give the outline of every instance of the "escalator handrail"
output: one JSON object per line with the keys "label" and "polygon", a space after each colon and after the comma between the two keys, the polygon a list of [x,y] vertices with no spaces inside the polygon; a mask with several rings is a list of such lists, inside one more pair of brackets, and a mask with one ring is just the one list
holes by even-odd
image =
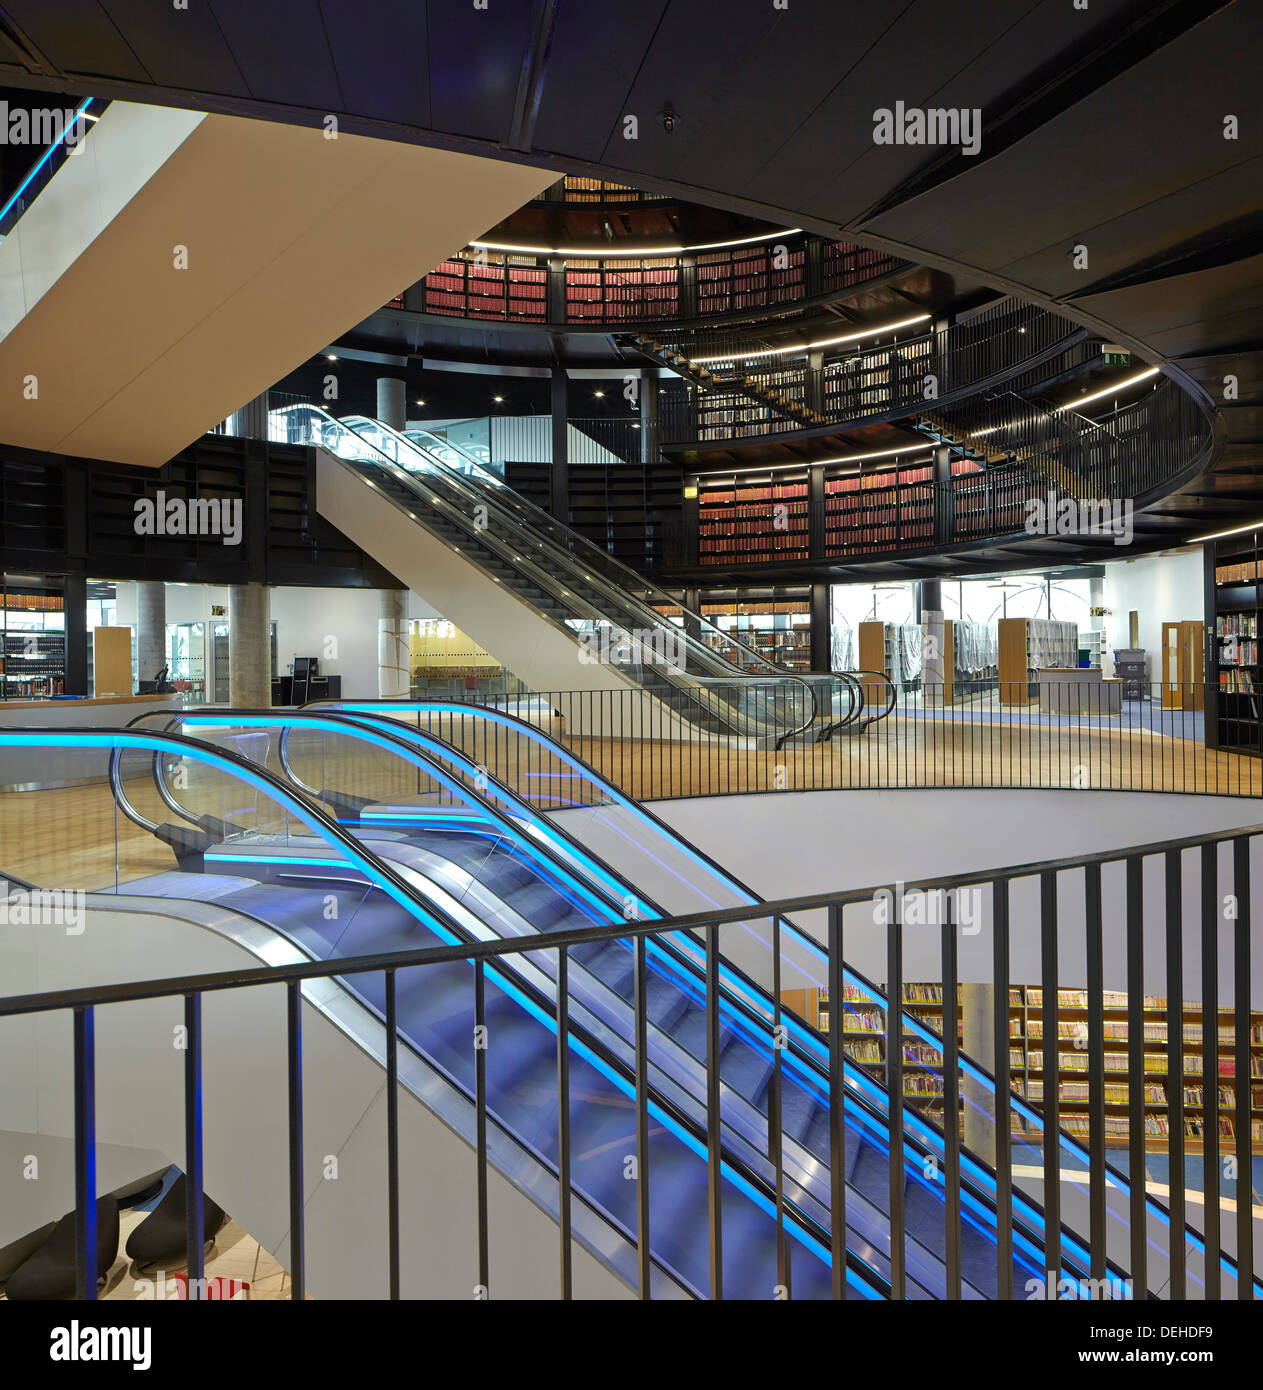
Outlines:
{"label": "escalator handrail", "polygon": [[[724,957],[720,983],[721,1001],[726,1001],[756,1034],[767,1030],[769,1020],[758,1012],[740,990],[733,990],[723,974],[735,976],[745,990],[759,993],[764,991],[739,967]],[[904,1138],[907,1145],[921,1158],[935,1153],[935,1147],[921,1138],[922,1127],[942,1143],[942,1130],[905,1100],[900,1104],[904,1114]],[[541,814],[496,779],[489,777],[500,793],[520,807],[533,823],[547,823],[550,833],[563,837],[578,857],[591,859],[618,879],[619,874],[551,822],[545,822]],[[402,737],[445,746],[452,762],[474,766],[463,752],[435,735],[413,730],[395,720],[372,715],[360,715],[347,718],[347,724],[361,719],[376,729],[398,724]],[[828,1066],[823,1060],[799,1046],[790,1034],[785,1050],[827,1090]],[[701,973],[696,957],[680,948],[669,935],[654,939],[657,944],[669,953],[673,961],[697,979]],[[889,1115],[873,1103],[860,1087],[845,1092],[844,1099],[883,1126],[889,1122]],[[970,1171],[961,1169],[960,1178],[968,1190],[994,1218],[996,1204]],[[1032,1236],[1043,1246],[1044,1213],[1042,1205],[1023,1193],[1021,1201],[1034,1218]],[[977,1164],[985,1178],[994,1178],[994,1171],[970,1151],[962,1150],[971,1163]],[[860,1065],[844,1058],[844,1068],[858,1078],[869,1079]],[[665,916],[660,906],[636,892],[634,896],[660,916]],[[1063,1225],[1063,1233],[1082,1246],[1081,1237]],[[1063,1259],[1070,1261],[1063,1247]]]}
{"label": "escalator handrail", "polygon": [[861,708],[849,718],[833,722],[821,735],[821,741],[829,740],[841,730],[858,721],[868,704],[863,692],[865,687],[879,681],[884,685],[886,693],[885,706],[880,713],[871,715],[860,723],[861,732],[872,724],[883,720],[893,712],[897,702],[897,687],[888,674],[882,671],[861,668],[843,673],[855,680],[860,692]]}
{"label": "escalator handrail", "polygon": [[[141,712],[128,723],[130,728],[167,714],[167,731],[190,719],[232,727],[268,727],[280,729],[282,750],[295,723],[363,739],[367,731],[416,765],[423,765],[442,784],[452,780],[430,755],[408,745],[414,741],[441,745],[466,775],[474,766],[462,752],[435,736],[411,730],[404,724],[375,717],[249,709],[196,712],[178,710]],[[489,818],[534,858],[542,857],[564,878],[573,872],[547,848],[533,843],[507,816],[483,802]],[[935,1151],[922,1137],[923,1118],[905,1101],[904,1163],[911,1171]],[[746,1027],[757,1036],[767,1031],[767,1021],[721,976],[721,1002],[744,1019]],[[1027,1239],[1042,1250],[1044,1216],[1042,1207],[1023,1195],[1024,1212],[1016,1213],[1018,1224],[1028,1229]],[[890,1118],[857,1086],[844,1093],[844,1102],[867,1115],[880,1131]],[[654,939],[676,964],[697,980],[697,962],[672,939],[672,932]],[[789,1054],[827,1090],[827,1068],[790,1039]],[[966,1168],[960,1174],[964,1187],[995,1222],[995,1204]],[[532,824],[544,823],[540,813],[485,772],[500,794],[519,808]],[[620,875],[549,822],[550,833],[560,835],[580,859],[591,860],[617,881]],[[279,752],[285,772],[304,793],[320,798],[320,790],[308,786],[292,771],[286,751]],[[613,923],[620,919],[620,897],[609,898],[598,885],[594,887]],[[171,796],[164,798],[177,813],[194,825],[200,823],[196,816]],[[744,988],[758,990],[754,982],[730,962],[725,962],[726,971],[739,977]],[[661,907],[636,892],[639,904],[663,918]],[[154,757],[154,778],[163,783],[160,753]],[[1082,1276],[1063,1244],[1063,1262]],[[859,1079],[863,1070],[848,1060],[845,1068]],[[815,1220],[794,1202],[795,1209],[806,1223]],[[1080,1244],[1079,1238],[1067,1229],[1064,1233]]]}
{"label": "escalator handrail", "polygon": [[[576,561],[569,544],[575,543],[623,597],[637,609],[645,621],[664,624],[669,621],[626,584],[623,574],[638,588],[655,595],[658,602],[674,607],[683,607],[677,601],[584,537],[521,496],[456,445],[446,444],[448,448],[460,454],[491,484],[493,490],[481,489],[473,495],[478,498],[484,490],[497,505],[509,520],[531,532],[542,532],[560,558],[572,566]],[[436,437],[423,430],[398,431],[382,422],[358,415],[344,417],[344,422],[357,433],[354,422],[362,422],[415,451],[450,479],[468,489],[468,479],[435,456],[433,450],[411,438],[414,433],[423,433],[440,444]],[[783,674],[761,654],[725,633],[700,614],[690,613],[691,617],[743,652],[751,664],[774,675]],[[714,657],[718,666],[741,670],[703,644],[702,648]]]}
{"label": "escalator handrail", "polygon": [[[581,595],[564,590],[556,577],[523,555],[514,555],[514,549],[529,550],[529,540],[508,543],[488,529],[479,529],[473,518],[474,514],[442,501],[439,509],[477,545],[494,549],[504,562],[528,578],[583,621],[615,625],[607,614]],[[650,625],[682,635],[694,655],[714,672],[712,683],[727,683],[736,688],[744,683],[755,689],[760,682],[785,688],[796,686],[806,691],[807,718],[794,732],[810,726],[816,715],[816,694],[801,677],[772,668],[769,675],[746,673],[730,667],[706,646],[654,612]],[[294,418],[302,411],[354,439],[358,446],[375,456],[370,459],[361,459],[386,473],[412,493],[424,494],[430,499],[425,505],[435,505],[434,489],[426,490],[418,478],[389,457],[347,424],[312,404],[286,406],[272,415]],[[722,700],[714,690],[706,688],[706,678],[697,676],[683,668],[662,663],[658,668],[664,681],[687,694],[714,713],[716,703],[735,712],[724,716],[739,727],[751,718],[736,702]],[[399,499],[381,490],[384,500],[420,524],[424,524]],[[574,631],[537,608],[541,618],[560,630],[573,642],[578,640]],[[620,590],[612,596],[614,603],[633,604],[630,596]],[[443,475],[450,482],[454,479],[465,485],[459,475],[444,467]],[[512,529],[520,531],[522,525],[506,513],[503,518]],[[648,694],[654,693],[652,685],[644,685]],[[601,585],[602,591],[609,593],[609,585]],[[470,563],[479,564],[473,557],[466,556]],[[405,440],[407,448],[416,448]],[[350,465],[348,460],[338,459],[342,463]],[[656,656],[650,665],[657,665]]]}
{"label": "escalator handrail", "polygon": [[[647,807],[624,794],[576,754],[555,741],[541,729],[504,710],[457,701],[326,700],[309,701],[303,708],[324,704],[358,707],[388,707],[420,713],[430,710],[465,717],[485,718],[504,723],[527,737],[547,745],[554,755],[591,780],[609,799],[651,822],[658,832],[682,846],[734,890],[752,899],[745,908],[759,905],[758,897],[703,850],[683,839]],[[957,1056],[962,1070],[995,1091],[994,1074],[959,1050]],[[915,1034],[942,1050],[943,1038],[903,1008],[904,1024]],[[844,975],[850,977],[880,1006],[888,1006],[883,994],[873,983],[844,963]],[[1024,1119],[1043,1127],[1043,1116],[1016,1093],[1010,1093],[1010,1107]],[[822,948],[788,917],[781,915],[782,924],[809,951],[819,956]],[[1067,1131],[1058,1129],[1058,1142],[1085,1162],[1090,1157],[1088,1148]],[[1106,1168],[1114,1185],[1125,1194],[1131,1191],[1128,1177],[1106,1160]],[[1146,1191],[1143,1197],[1147,1208],[1169,1224],[1170,1212]],[[1202,1236],[1186,1222],[1184,1235],[1197,1248],[1205,1248]],[[1236,1278],[1236,1263],[1220,1249],[1220,1265]],[[1263,1280],[1255,1278],[1251,1282],[1263,1297]],[[980,882],[995,876],[985,870],[975,876]],[[917,1117],[933,1131],[939,1128],[921,1115]],[[995,1173],[983,1159],[972,1156],[981,1167]]]}
{"label": "escalator handrail", "polygon": [[[135,731],[126,729],[77,729],[58,732],[70,742],[87,742],[86,737],[149,740],[158,756],[165,750],[185,756],[190,753],[209,764],[226,763],[234,773],[256,783],[310,829],[335,841],[373,882],[379,874],[394,891],[388,894],[408,910],[419,908],[419,915],[464,944],[472,944],[464,927],[442,909],[426,900],[386,862],[365,847],[333,818],[267,770],[242,755],[187,735]],[[602,1066],[618,1073],[624,1084],[636,1085],[635,1071],[609,1050],[598,1038],[568,1016],[565,1024],[581,1050],[586,1050]],[[647,1101],[688,1133],[694,1144],[705,1148],[707,1138],[704,1128],[654,1087],[646,1086]],[[774,1196],[774,1189],[727,1146],[722,1147],[722,1160],[738,1180],[758,1192],[765,1201]],[[812,1217],[787,1200],[782,1205],[785,1215],[801,1226],[806,1236],[829,1249],[829,1236]],[[516,978],[509,992],[520,989],[545,1016],[556,1005],[527,979]],[[879,1288],[883,1280],[847,1249],[846,1264]],[[48,734],[47,730],[0,730],[0,747],[15,734]],[[155,827],[148,819],[136,816],[136,822],[149,831]],[[129,801],[123,809],[128,816],[136,814]],[[495,966],[485,967],[492,976],[501,973]],[[142,719],[163,712],[149,711],[136,718]],[[536,1160],[549,1164],[547,1157],[535,1154]],[[192,820],[188,812],[180,808],[181,815]],[[154,778],[162,780],[156,764]]]}
{"label": "escalator handrail", "polygon": [[[360,415],[351,415],[337,421],[359,437],[377,453],[383,452],[360,432],[362,427],[374,430],[395,441],[396,447],[411,450],[463,495],[470,506],[491,505],[504,523],[519,534],[513,543],[525,551],[532,540],[542,547],[546,541],[550,554],[567,569],[574,572],[578,563],[568,547],[555,539],[551,531],[560,524],[539,509],[532,508],[547,524],[520,516],[522,509],[532,507],[499,480],[494,480],[507,496],[472,487],[469,480],[408,436],[379,421]],[[716,684],[763,680],[785,684],[792,680],[807,685],[801,678],[781,670],[763,657],[716,627],[700,614],[690,613],[689,617],[710,629],[718,639],[731,644],[751,658],[762,670],[758,672],[744,671],[692,636],[686,626],[672,623],[622,583],[607,574],[608,565],[602,562],[600,580],[584,574],[586,582],[597,585],[598,595],[630,611],[649,629],[658,628],[684,638],[696,660],[711,667],[713,677],[697,676],[683,668],[677,668],[683,680],[705,685],[709,681]],[[810,711],[802,725],[780,734],[780,740],[798,735],[813,723],[820,712],[813,687],[810,693]],[[611,559],[589,542],[585,542],[593,554],[607,561]],[[677,606],[664,592],[658,591],[662,602]],[[599,617],[609,621],[608,614],[598,609]],[[642,588],[654,588],[645,581],[637,581]],[[402,472],[409,478],[413,476],[405,467]],[[479,532],[479,538],[485,541],[487,533]],[[538,575],[538,567],[531,565],[532,573]],[[544,531],[544,540],[539,540],[538,531]],[[514,557],[515,563],[523,563],[522,557]],[[474,459],[471,464],[484,472]],[[637,578],[631,570],[627,575]]]}

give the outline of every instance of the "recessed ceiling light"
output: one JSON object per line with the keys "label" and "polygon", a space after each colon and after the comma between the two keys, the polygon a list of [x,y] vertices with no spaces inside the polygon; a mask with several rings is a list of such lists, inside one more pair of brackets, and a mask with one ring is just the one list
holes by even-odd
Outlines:
{"label": "recessed ceiling light", "polygon": [[327,354],[327,360],[333,361],[338,360],[336,354],[331,354]]}
{"label": "recessed ceiling light", "polygon": [[497,395],[493,397],[494,402],[498,403],[502,403],[504,399],[501,395]]}

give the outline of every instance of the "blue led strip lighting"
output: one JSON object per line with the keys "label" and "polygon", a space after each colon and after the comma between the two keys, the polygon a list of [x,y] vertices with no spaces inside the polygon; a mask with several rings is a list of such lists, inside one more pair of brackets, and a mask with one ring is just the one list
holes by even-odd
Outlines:
{"label": "blue led strip lighting", "polygon": [[[57,150],[64,142],[64,133],[62,139],[51,144],[25,177],[17,189],[0,211],[0,224],[39,173],[49,162]],[[67,130],[82,119],[93,99],[89,97],[75,113],[74,120],[67,126]]]}
{"label": "blue led strip lighting", "polygon": [[[82,747],[160,752],[172,750],[172,735],[158,736],[122,731],[115,733],[49,733],[0,731],[0,747]],[[181,755],[235,776],[279,803],[314,834],[328,844],[319,822],[290,792],[236,761],[227,764],[217,752],[191,744],[180,744],[177,749]],[[329,844],[331,849],[351,860],[372,881],[447,944],[462,944],[459,938],[421,908],[419,902],[405,894],[380,872],[371,858],[348,847]],[[556,1036],[558,1022],[492,965],[488,964],[485,971],[495,986]],[[701,1159],[707,1159],[706,1145],[694,1138],[651,1097],[647,1103],[651,1117]],[[635,1088],[580,1040],[571,1035],[570,1046],[629,1099],[635,1099]],[[720,1162],[726,1181],[767,1214],[774,1214],[774,1205],[726,1162]],[[828,1266],[832,1255],[822,1243],[792,1223],[785,1228],[800,1244]],[[870,1300],[880,1296],[846,1269],[848,1284]],[[311,864],[326,867],[337,860],[312,859]],[[266,862],[283,862],[282,857],[260,856]]]}
{"label": "blue led strip lighting", "polygon": [[[346,712],[383,718],[384,707],[403,713],[440,714],[486,720],[538,744],[573,771],[576,776],[598,788],[604,796],[640,821],[654,837],[672,834],[658,820],[539,729],[515,717],[487,707],[451,701],[381,702],[349,700],[329,703]],[[746,897],[752,907],[758,906],[745,889],[680,838],[672,836],[678,849],[730,889]],[[783,1017],[790,1031],[807,1050],[824,1060],[828,1054],[822,1041],[787,1015]],[[941,1039],[913,1015],[903,1011],[906,1030],[941,1052]],[[869,983],[844,967],[844,979],[883,1009],[887,1002]],[[797,942],[823,964],[828,960],[820,946],[788,920],[784,920]],[[1042,1117],[1014,1092],[1011,1098],[1012,1111],[1042,1130]],[[1087,1150],[1071,1137],[1059,1130],[1058,1143],[1086,1168]],[[994,1081],[980,1068],[962,1056],[960,1070],[982,1084],[994,1089]],[[1169,1213],[1146,1194],[1146,1209],[1161,1227],[1170,1228]],[[1131,1190],[1127,1177],[1110,1166],[1110,1181],[1124,1196]],[[1206,1245],[1197,1233],[1185,1227],[1185,1242],[1189,1247],[1204,1254]],[[985,1191],[994,1192],[994,1179],[979,1169],[978,1181]],[[1235,1280],[1238,1272],[1229,1258],[1221,1254],[1220,1267]],[[749,999],[749,992],[741,981],[729,981],[730,986]],[[682,943],[696,955],[701,947],[689,936]],[[1258,1296],[1263,1297],[1263,1280],[1253,1280]],[[906,1108],[907,1124],[916,1113]],[[936,1145],[941,1146],[941,1136],[936,1136]],[[1063,1230],[1063,1243],[1070,1239]],[[962,1153],[962,1166],[968,1161]],[[1157,1243],[1147,1237],[1156,1250]]]}

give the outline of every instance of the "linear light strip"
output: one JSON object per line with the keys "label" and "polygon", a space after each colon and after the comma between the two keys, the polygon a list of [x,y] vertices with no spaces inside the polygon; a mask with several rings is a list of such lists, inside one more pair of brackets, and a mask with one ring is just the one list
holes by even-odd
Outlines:
{"label": "linear light strip", "polygon": [[869,327],[855,333],[777,349],[759,349],[748,352],[729,353],[688,359],[694,364],[704,364],[716,362],[741,361],[764,357],[798,354],[814,349],[875,337],[923,322],[931,318],[931,314],[926,312],[884,325]]}
{"label": "linear light strip", "polygon": [[650,247],[615,248],[611,247],[575,248],[536,246],[472,240],[468,245],[481,249],[541,255],[558,255],[582,259],[603,259],[622,256],[652,258],[650,257],[677,255],[685,252],[712,250],[775,241],[783,237],[801,234],[801,227],[748,237],[712,243]]}
{"label": "linear light strip", "polygon": [[1152,367],[1126,379],[1116,382],[1110,386],[1099,391],[1076,399],[1055,407],[1056,412],[1074,410],[1081,406],[1116,394],[1157,374],[1161,370],[1157,367]]}

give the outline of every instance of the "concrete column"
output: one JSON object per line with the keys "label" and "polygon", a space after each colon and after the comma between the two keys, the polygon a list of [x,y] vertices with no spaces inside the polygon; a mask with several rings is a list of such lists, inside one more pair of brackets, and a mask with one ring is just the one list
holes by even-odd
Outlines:
{"label": "concrete column", "polygon": [[410,693],[410,656],[406,590],[382,590],[381,595],[381,606],[378,624],[378,693],[381,698],[406,698]]}
{"label": "concrete column", "polygon": [[923,704],[931,706],[942,704],[946,679],[944,613],[940,610],[922,609],[921,616],[922,665],[921,682]]}
{"label": "concrete column", "polygon": [[166,663],[166,621],[165,584],[161,581],[142,581],[137,584],[137,671],[139,680],[151,680]]}
{"label": "concrete column", "polygon": [[[990,1071],[994,1054],[994,985],[961,984],[961,997],[963,1033],[961,1050],[986,1071]],[[964,1104],[963,1141],[966,1147],[993,1166],[996,1158],[997,1139],[994,1097],[989,1089],[967,1075],[962,1076],[961,1091]]]}
{"label": "concrete column", "polygon": [[407,403],[406,398],[406,383],[400,378],[378,378],[376,384],[376,409],[377,419],[391,428],[401,432],[406,428]]}
{"label": "concrete column", "polygon": [[940,580],[920,581],[917,590],[917,610],[922,639],[922,698],[926,705],[941,705],[946,676],[945,665],[945,630]]}
{"label": "concrete column", "polygon": [[231,705],[238,708],[269,708],[271,703],[270,592],[268,587],[258,582],[229,587],[229,697]]}

